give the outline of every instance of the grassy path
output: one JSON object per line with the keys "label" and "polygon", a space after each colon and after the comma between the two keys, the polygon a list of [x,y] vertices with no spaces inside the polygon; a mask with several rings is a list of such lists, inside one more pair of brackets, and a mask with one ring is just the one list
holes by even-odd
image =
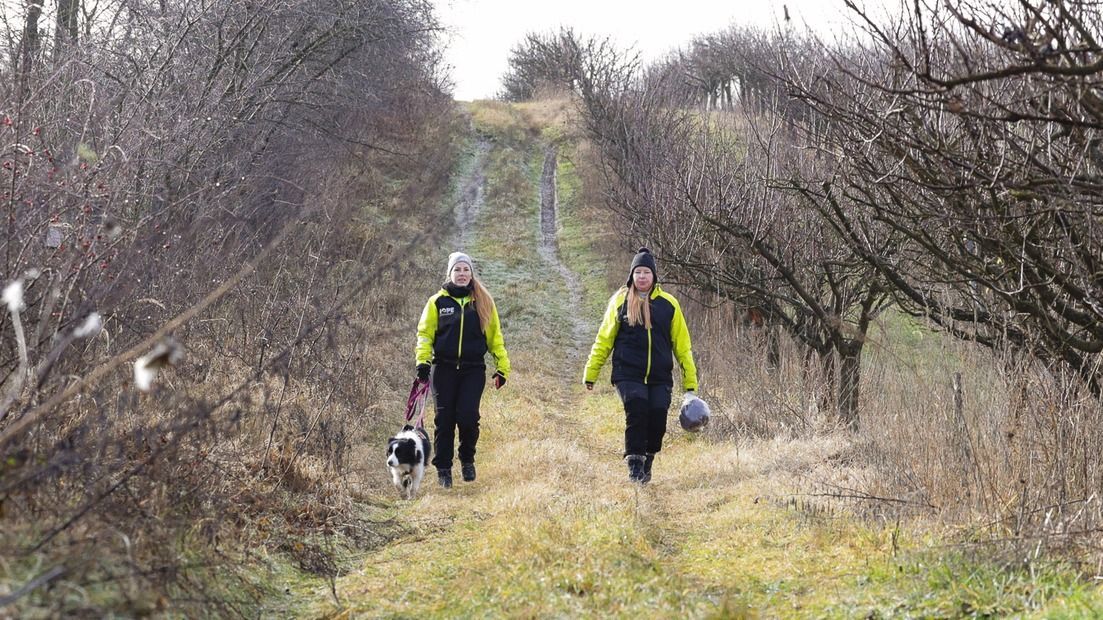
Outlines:
{"label": "grassy path", "polygon": [[[925,564],[924,544],[891,527],[862,526],[843,518],[813,517],[768,498],[783,496],[798,473],[814,466],[842,447],[842,437],[738,445],[686,435],[672,422],[669,438],[655,465],[653,482],[643,488],[629,484],[620,455],[624,427],[620,404],[607,382],[590,395],[579,384],[585,352],[576,338],[576,321],[595,331],[608,291],[602,288],[604,266],[578,240],[586,231],[570,205],[570,179],[559,178],[566,195],[559,213],[566,267],[541,244],[539,183],[545,152],[514,126],[524,124],[513,107],[491,106],[476,110],[476,123],[494,142],[486,150],[485,189],[462,237],[499,305],[515,372],[505,389],[484,395],[478,481],[441,490],[431,472],[420,498],[394,504],[411,534],[359,560],[360,569],[337,580],[340,605],[322,589],[308,611],[311,616],[371,618],[458,617],[685,617],[708,618],[773,617],[984,617],[1020,613],[1072,617],[1100,610],[1076,583],[1058,578],[1044,582],[1052,588],[1031,605],[1022,590],[1038,584],[942,559],[935,570]],[[569,285],[564,270],[580,277]]]}

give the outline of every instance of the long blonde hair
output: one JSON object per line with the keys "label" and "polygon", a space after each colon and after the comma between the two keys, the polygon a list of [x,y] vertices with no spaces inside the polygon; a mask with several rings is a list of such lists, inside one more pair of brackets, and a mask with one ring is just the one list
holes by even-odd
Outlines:
{"label": "long blonde hair", "polygon": [[472,275],[472,300],[475,304],[476,309],[479,319],[481,330],[485,333],[487,330],[493,314],[495,303],[491,295],[484,285]]}
{"label": "long blonde hair", "polygon": [[621,291],[626,291],[626,310],[628,325],[633,326],[643,325],[647,329],[651,329],[650,302],[650,291],[645,295],[641,295],[634,285],[622,287]]}

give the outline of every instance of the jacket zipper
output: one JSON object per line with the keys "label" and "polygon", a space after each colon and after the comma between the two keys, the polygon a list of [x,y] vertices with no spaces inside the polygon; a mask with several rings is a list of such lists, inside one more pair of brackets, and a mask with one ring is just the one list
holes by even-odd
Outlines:
{"label": "jacket zipper", "polygon": [[457,300],[460,306],[461,314],[460,332],[459,335],[457,357],[457,370],[461,369],[460,368],[462,352],[462,342],[464,330],[464,318],[465,310],[463,300]]}
{"label": "jacket zipper", "polygon": [[[652,361],[652,327],[647,327],[648,346],[647,355],[647,362],[644,380],[644,384],[648,383]],[[646,303],[650,304],[650,300],[654,295],[655,289],[653,286],[652,289],[647,296]]]}

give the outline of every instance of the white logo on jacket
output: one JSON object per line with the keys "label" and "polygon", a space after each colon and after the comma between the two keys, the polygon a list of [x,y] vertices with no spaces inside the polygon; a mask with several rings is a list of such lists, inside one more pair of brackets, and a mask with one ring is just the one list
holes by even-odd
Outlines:
{"label": "white logo on jacket", "polygon": [[455,308],[453,307],[447,307],[440,309],[439,315],[443,316],[450,315],[454,314]]}

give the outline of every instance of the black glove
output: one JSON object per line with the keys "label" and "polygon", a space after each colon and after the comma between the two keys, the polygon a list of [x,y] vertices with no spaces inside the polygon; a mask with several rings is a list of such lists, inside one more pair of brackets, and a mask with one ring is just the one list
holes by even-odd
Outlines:
{"label": "black glove", "polygon": [[500,371],[496,371],[492,379],[494,385],[496,389],[500,389],[505,385],[507,381],[505,376]]}
{"label": "black glove", "polygon": [[593,390],[594,384],[594,382],[589,381],[585,381],[585,385],[588,391],[589,390]]}
{"label": "black glove", "polygon": [[431,367],[429,363],[421,363],[416,366],[417,379],[422,382],[427,382],[429,379]]}

